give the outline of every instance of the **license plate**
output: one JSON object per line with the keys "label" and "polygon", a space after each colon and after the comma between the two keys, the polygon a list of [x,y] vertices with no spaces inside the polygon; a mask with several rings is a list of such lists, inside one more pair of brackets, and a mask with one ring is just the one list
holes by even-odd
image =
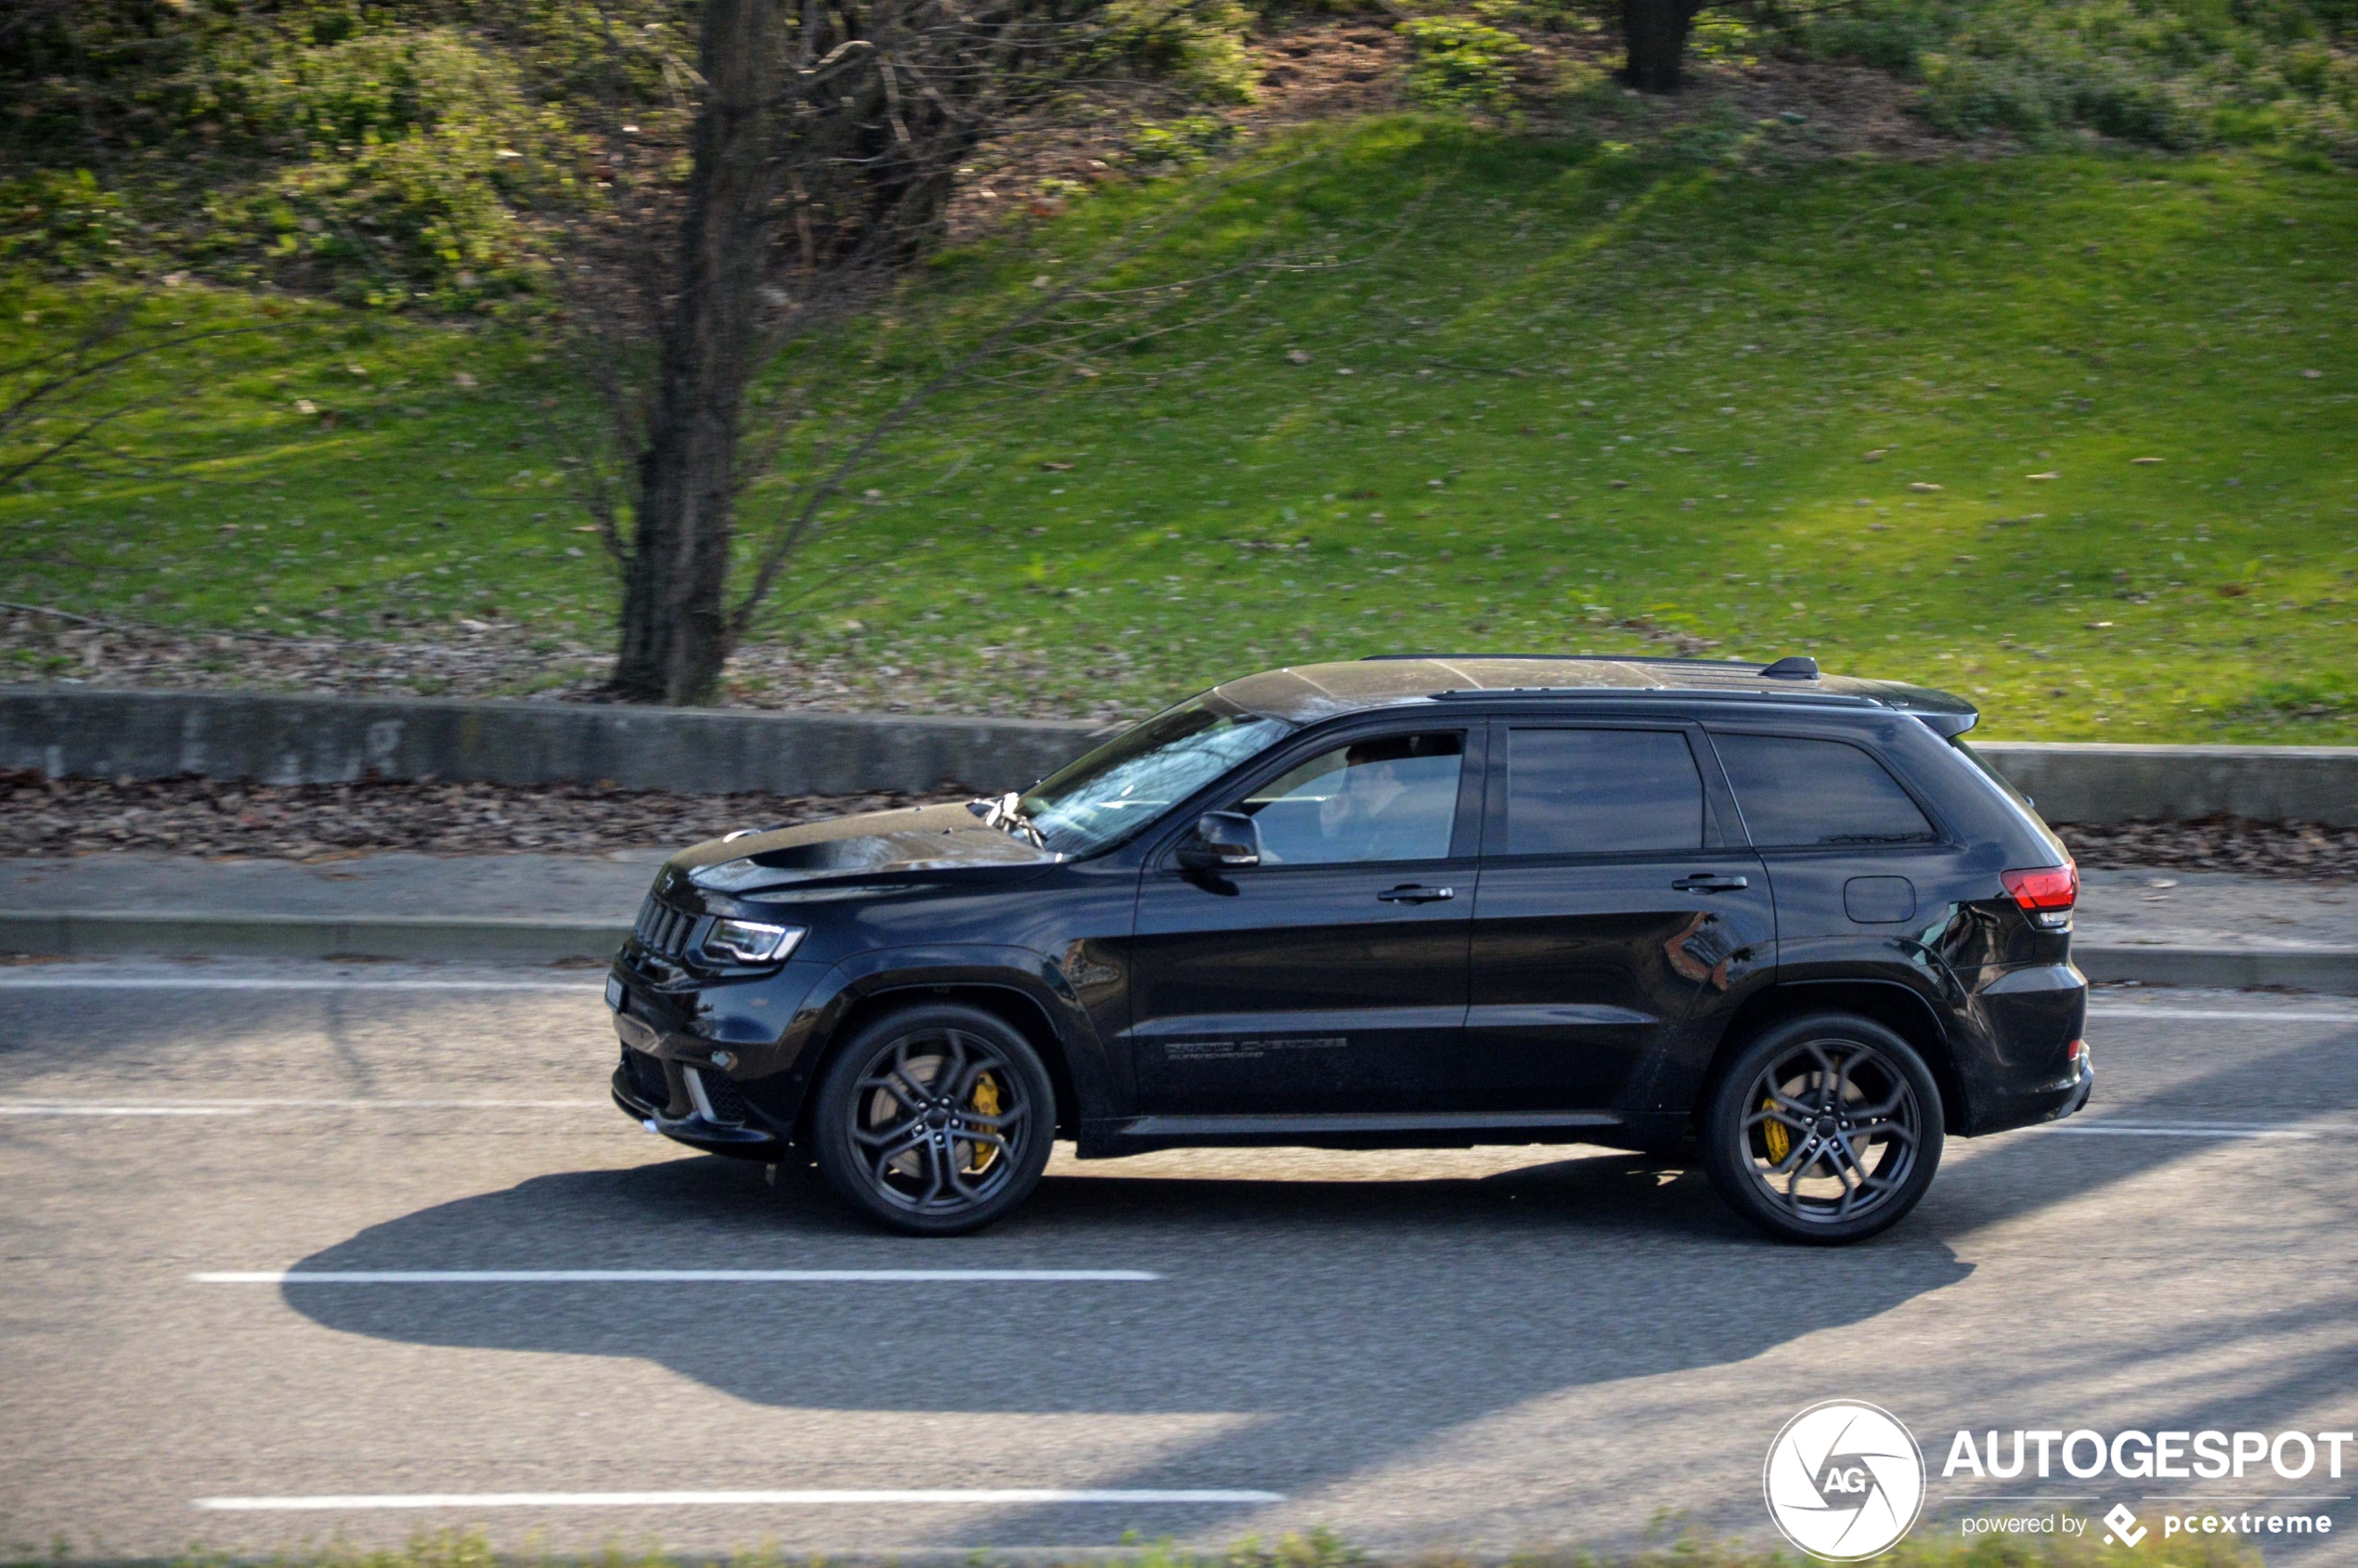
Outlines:
{"label": "license plate", "polygon": [[624,1005],[625,991],[622,983],[617,977],[609,976],[606,980],[604,991],[605,1001],[610,1009],[619,1011]]}

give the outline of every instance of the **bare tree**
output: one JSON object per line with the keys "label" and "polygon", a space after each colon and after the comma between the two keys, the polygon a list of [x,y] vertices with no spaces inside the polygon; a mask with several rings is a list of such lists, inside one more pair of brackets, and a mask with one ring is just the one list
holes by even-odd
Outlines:
{"label": "bare tree", "polygon": [[1625,78],[1631,86],[1646,92],[1670,92],[1679,87],[1682,79],[1684,52],[1694,17],[1702,7],[1702,0],[1623,0],[1623,19],[1626,55]]}
{"label": "bare tree", "polygon": [[139,302],[110,305],[81,322],[59,346],[0,367],[0,485],[11,484],[53,462],[101,450],[108,435],[124,421],[188,395],[201,383],[196,369],[179,361],[180,353],[199,343],[268,330],[259,327],[198,330],[151,320]]}
{"label": "bare tree", "polygon": [[[745,581],[732,589],[745,493],[796,439],[796,408],[748,415],[748,392],[788,343],[842,322],[876,299],[941,230],[958,164],[986,137],[1009,128],[1099,58],[1094,0],[877,0],[866,5],[785,0],[705,0],[695,67],[671,72],[687,99],[690,173],[683,188],[628,172],[655,160],[625,148],[615,155],[617,223],[586,238],[568,309],[573,345],[605,394],[605,461],[587,452],[575,463],[582,495],[621,570],[624,603],[612,692],[623,700],[681,703],[705,699],[782,571],[852,472],[924,397],[957,382],[973,357],[957,356],[858,434],[841,434],[820,453],[802,444],[803,476],[757,540]],[[996,346],[1065,300],[1062,290],[989,336]]]}

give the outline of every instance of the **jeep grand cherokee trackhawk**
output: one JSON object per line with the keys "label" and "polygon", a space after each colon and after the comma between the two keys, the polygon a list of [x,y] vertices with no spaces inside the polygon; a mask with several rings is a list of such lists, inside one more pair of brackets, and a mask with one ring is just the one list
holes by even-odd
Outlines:
{"label": "jeep grand cherokee trackhawk", "polygon": [[737,835],[680,852],[662,869],[606,986],[623,1047],[612,1094],[627,1113],[691,1147],[765,1161],[810,1160],[839,1195],[889,1227],[922,1235],[968,1231],[1008,1212],[1033,1190],[1058,1135],[1088,1160],[1180,1146],[1447,1147],[1561,1142],[1668,1150],[1692,1135],[1717,1190],[1762,1229],[1802,1242],[1851,1242],[1892,1225],[1922,1198],[1949,1135],[1973,1136],[2071,1114],[2089,1098],[2084,978],[2068,960],[2077,870],[2055,835],[1960,739],[1978,715],[1958,697],[1915,686],[1821,675],[1807,657],[1769,664],[1477,655],[1391,657],[1280,669],[1225,683],[1149,719],[1022,794]]}

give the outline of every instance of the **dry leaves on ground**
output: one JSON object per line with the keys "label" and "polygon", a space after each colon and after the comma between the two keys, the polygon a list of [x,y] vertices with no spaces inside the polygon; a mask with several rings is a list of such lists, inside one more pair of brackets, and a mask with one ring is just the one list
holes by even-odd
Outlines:
{"label": "dry leaves on ground", "polygon": [[45,780],[33,773],[0,771],[0,856],[58,856],[108,851],[318,861],[382,850],[468,854],[523,852],[598,853],[615,849],[678,848],[743,827],[779,825],[915,804],[945,797],[879,793],[845,797],[698,796],[564,786],[395,783],[270,786],[187,777],[150,781]]}

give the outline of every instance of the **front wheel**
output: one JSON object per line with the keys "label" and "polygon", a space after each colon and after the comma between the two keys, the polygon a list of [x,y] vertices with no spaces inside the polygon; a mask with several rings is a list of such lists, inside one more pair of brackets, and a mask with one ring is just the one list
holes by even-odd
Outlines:
{"label": "front wheel", "polygon": [[1037,1185],[1049,1155],[1055,1122],[1054,1090],[1037,1053],[1017,1030],[988,1012],[957,1004],[931,1004],[897,1010],[870,1022],[826,1069],[814,1096],[811,1130],[812,1154],[828,1187],[878,1222],[911,1235],[958,1235],[985,1226],[1019,1205]]}
{"label": "front wheel", "polygon": [[1701,1117],[1705,1170],[1717,1191],[1738,1212],[1774,1237],[1805,1243],[1839,1244],[1861,1240],[1894,1225],[1915,1206],[1931,1182],[1942,1151],[1944,1112],[1937,1085],[1918,1052],[1896,1032],[1864,1017],[1822,1013],[1777,1024],[1744,1044],[1711,1090]]}

